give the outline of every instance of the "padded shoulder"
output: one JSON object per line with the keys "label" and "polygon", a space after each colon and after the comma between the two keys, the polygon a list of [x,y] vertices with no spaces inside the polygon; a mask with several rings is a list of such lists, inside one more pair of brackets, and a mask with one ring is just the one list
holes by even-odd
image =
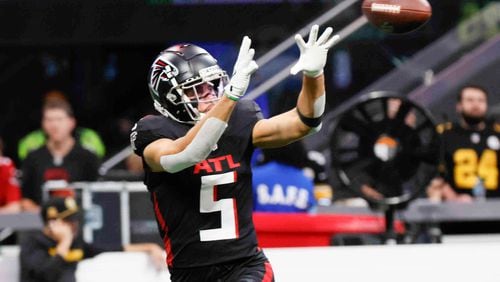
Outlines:
{"label": "padded shoulder", "polygon": [[500,133],[500,123],[496,122],[494,122],[493,125],[493,129],[496,133]]}
{"label": "padded shoulder", "polygon": [[445,122],[447,123],[442,123],[438,125],[437,125],[436,129],[439,134],[443,134],[446,131],[448,131],[452,129],[453,127],[453,123],[451,122]]}
{"label": "padded shoulder", "polygon": [[161,138],[168,137],[161,133],[168,129],[169,123],[166,118],[162,116],[149,115],[140,119],[134,126],[131,130],[130,139],[131,144],[132,148],[137,155],[142,156],[144,150],[146,146],[155,141]]}

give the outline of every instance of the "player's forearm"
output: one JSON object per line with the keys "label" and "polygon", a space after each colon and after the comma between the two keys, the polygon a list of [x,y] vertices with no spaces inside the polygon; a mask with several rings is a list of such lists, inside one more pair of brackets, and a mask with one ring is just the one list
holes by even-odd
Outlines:
{"label": "player's forearm", "polygon": [[296,114],[298,118],[297,123],[295,126],[300,129],[300,137],[319,131],[321,127],[321,121],[326,105],[326,99],[324,81],[324,77],[322,74],[317,77],[309,77],[304,75],[302,88],[297,103]]}
{"label": "player's forearm", "polygon": [[269,119],[259,121],[254,128],[253,137],[253,144],[258,147],[265,148],[274,148],[284,146],[298,140],[311,133],[311,127],[306,126],[300,119],[295,108],[289,111],[273,117]]}
{"label": "player's forearm", "polygon": [[[188,147],[198,135],[205,124],[209,119],[213,118],[222,122],[226,125],[237,102],[230,99],[224,95],[213,108],[192,128],[189,130],[185,136],[175,140],[173,145],[177,148],[175,153],[180,153],[188,148]],[[202,138],[205,136],[200,136],[198,137]],[[215,142],[219,139],[215,140]]]}
{"label": "player's forearm", "polygon": [[[322,114],[324,110],[324,105],[317,105],[322,102],[317,99],[324,99],[325,92],[324,79],[324,74],[317,77],[309,77],[303,74],[303,81],[302,88],[300,94],[298,98],[297,105],[298,110],[306,117],[313,118]],[[317,106],[315,107],[315,102]]]}
{"label": "player's forearm", "polygon": [[193,128],[183,137],[174,141],[174,145],[181,149],[177,153],[165,155],[162,155],[159,159],[161,167],[167,172],[174,173],[190,167],[203,160],[208,156],[215,146],[227,127],[227,123],[236,103],[236,102],[230,99],[223,97],[213,109]]}
{"label": "player's forearm", "polygon": [[307,135],[318,131],[321,127],[321,117],[324,111],[325,103],[325,96],[324,77],[322,74],[316,77],[308,77],[304,75],[303,84],[297,103],[297,107],[289,111],[273,117],[269,119],[258,122],[254,128],[253,137],[253,145],[264,148],[270,148],[283,146],[300,139]]}
{"label": "player's forearm", "polygon": [[220,120],[227,123],[235,106],[237,102],[230,99],[223,95],[219,102],[205,115],[193,128],[191,128],[185,136],[174,141],[174,142],[177,147],[178,152],[180,152],[186,148],[193,140],[200,130],[203,125],[206,121],[208,119],[212,117]]}

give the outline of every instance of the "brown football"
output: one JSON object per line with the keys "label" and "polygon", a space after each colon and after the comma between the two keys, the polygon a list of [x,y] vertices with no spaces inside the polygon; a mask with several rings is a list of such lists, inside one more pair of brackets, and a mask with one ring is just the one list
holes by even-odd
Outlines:
{"label": "brown football", "polygon": [[430,18],[432,14],[432,9],[427,0],[364,0],[362,4],[362,12],[373,25],[386,32],[391,33],[406,33],[414,30],[425,24]]}

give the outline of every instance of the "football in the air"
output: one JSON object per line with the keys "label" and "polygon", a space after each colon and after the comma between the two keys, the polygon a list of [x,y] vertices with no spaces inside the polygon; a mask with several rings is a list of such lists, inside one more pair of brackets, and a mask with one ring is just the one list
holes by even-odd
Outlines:
{"label": "football in the air", "polygon": [[424,25],[430,18],[432,14],[432,8],[427,0],[364,0],[362,4],[362,11],[369,21],[378,28],[389,33],[408,33]]}

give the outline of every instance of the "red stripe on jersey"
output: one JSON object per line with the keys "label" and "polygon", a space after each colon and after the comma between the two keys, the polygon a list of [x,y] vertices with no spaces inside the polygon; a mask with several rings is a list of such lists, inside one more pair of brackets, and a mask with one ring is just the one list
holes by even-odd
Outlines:
{"label": "red stripe on jersey", "polygon": [[237,203],[235,198],[233,198],[233,206],[235,222],[235,230],[236,238],[239,238],[239,227],[238,216],[238,212]]}
{"label": "red stripe on jersey", "polygon": [[157,197],[155,192],[153,192],[153,193],[154,211],[159,223],[160,223],[161,230],[165,232],[166,227],[166,223],[159,209]]}
{"label": "red stripe on jersey", "polygon": [[173,265],[173,254],[171,248],[171,244],[170,239],[167,233],[165,231],[165,234],[163,240],[166,252],[167,252],[167,257],[166,262],[169,267],[172,267]]}
{"label": "red stripe on jersey", "polygon": [[269,262],[265,262],[265,271],[264,276],[262,280],[262,282],[269,282],[273,281],[273,276],[274,276],[271,264]]}
{"label": "red stripe on jersey", "polygon": [[159,209],[156,193],[154,191],[153,193],[154,211],[157,219],[163,232],[164,232],[163,240],[165,249],[167,253],[167,258],[166,262],[169,267],[172,267],[173,256],[171,248],[171,243],[170,239],[168,235],[168,227]]}
{"label": "red stripe on jersey", "polygon": [[[235,222],[235,229],[236,238],[239,238],[239,229],[238,214],[237,203],[235,198],[233,198],[233,206]],[[238,182],[237,181],[237,171],[233,171],[234,183]]]}
{"label": "red stripe on jersey", "polygon": [[218,190],[218,187],[217,186],[213,186],[213,200],[214,202],[218,200],[217,194]]}

